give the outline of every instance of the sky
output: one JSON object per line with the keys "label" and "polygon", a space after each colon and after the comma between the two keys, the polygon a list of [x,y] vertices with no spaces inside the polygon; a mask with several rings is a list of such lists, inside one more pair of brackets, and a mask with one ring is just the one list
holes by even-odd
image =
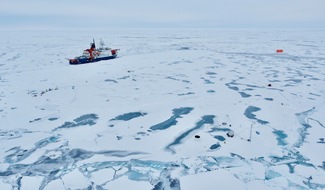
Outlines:
{"label": "sky", "polygon": [[0,0],[0,28],[52,28],[56,29],[65,28],[321,28],[325,29],[325,0],[163,0],[165,1],[152,0],[75,0]]}

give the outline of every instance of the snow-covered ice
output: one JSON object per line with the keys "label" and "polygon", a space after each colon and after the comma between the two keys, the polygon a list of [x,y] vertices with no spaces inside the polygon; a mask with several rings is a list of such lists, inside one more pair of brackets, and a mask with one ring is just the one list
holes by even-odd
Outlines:
{"label": "snow-covered ice", "polygon": [[[0,189],[150,189],[154,190],[227,189],[325,189],[325,35],[323,30],[242,30],[184,29],[140,30],[123,29],[102,31],[88,30],[1,31],[0,68]],[[110,47],[122,49],[116,59],[81,65],[69,65],[67,59],[78,55],[87,47],[94,37],[98,41],[101,37]],[[283,49],[284,53],[276,53],[276,49]],[[235,137],[228,137],[231,132]]]}

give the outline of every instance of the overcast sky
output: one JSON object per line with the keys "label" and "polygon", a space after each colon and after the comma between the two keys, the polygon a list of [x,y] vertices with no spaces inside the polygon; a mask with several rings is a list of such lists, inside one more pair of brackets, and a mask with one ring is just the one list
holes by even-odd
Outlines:
{"label": "overcast sky", "polygon": [[149,28],[182,27],[191,28],[321,28],[325,29],[325,0],[159,0],[67,0],[0,0],[0,28],[86,28],[90,27],[95,28]]}

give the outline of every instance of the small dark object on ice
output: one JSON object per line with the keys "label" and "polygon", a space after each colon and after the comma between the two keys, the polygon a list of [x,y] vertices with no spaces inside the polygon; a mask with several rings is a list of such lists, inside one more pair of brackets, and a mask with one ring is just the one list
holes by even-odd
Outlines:
{"label": "small dark object on ice", "polygon": [[195,138],[200,138],[200,136],[199,135],[195,135]]}
{"label": "small dark object on ice", "polygon": [[269,84],[268,83],[268,87],[271,87],[273,85]]}
{"label": "small dark object on ice", "polygon": [[228,130],[227,136],[230,137],[234,137],[234,133],[231,129],[229,132]]}

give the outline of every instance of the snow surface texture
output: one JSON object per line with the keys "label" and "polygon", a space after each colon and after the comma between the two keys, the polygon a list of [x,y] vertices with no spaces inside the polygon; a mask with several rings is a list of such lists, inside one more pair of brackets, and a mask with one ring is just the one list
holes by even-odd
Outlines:
{"label": "snow surface texture", "polygon": [[[112,30],[108,31],[26,31],[2,32],[0,52],[0,189],[48,189],[70,189],[119,190],[124,189],[155,190],[268,189],[325,189],[325,42],[324,31],[246,30]],[[66,59],[79,55],[88,45],[92,38],[105,40],[109,47],[121,49],[118,59],[74,66],[69,65]],[[285,53],[275,53],[281,47]],[[232,132],[235,137],[228,137]]]}

